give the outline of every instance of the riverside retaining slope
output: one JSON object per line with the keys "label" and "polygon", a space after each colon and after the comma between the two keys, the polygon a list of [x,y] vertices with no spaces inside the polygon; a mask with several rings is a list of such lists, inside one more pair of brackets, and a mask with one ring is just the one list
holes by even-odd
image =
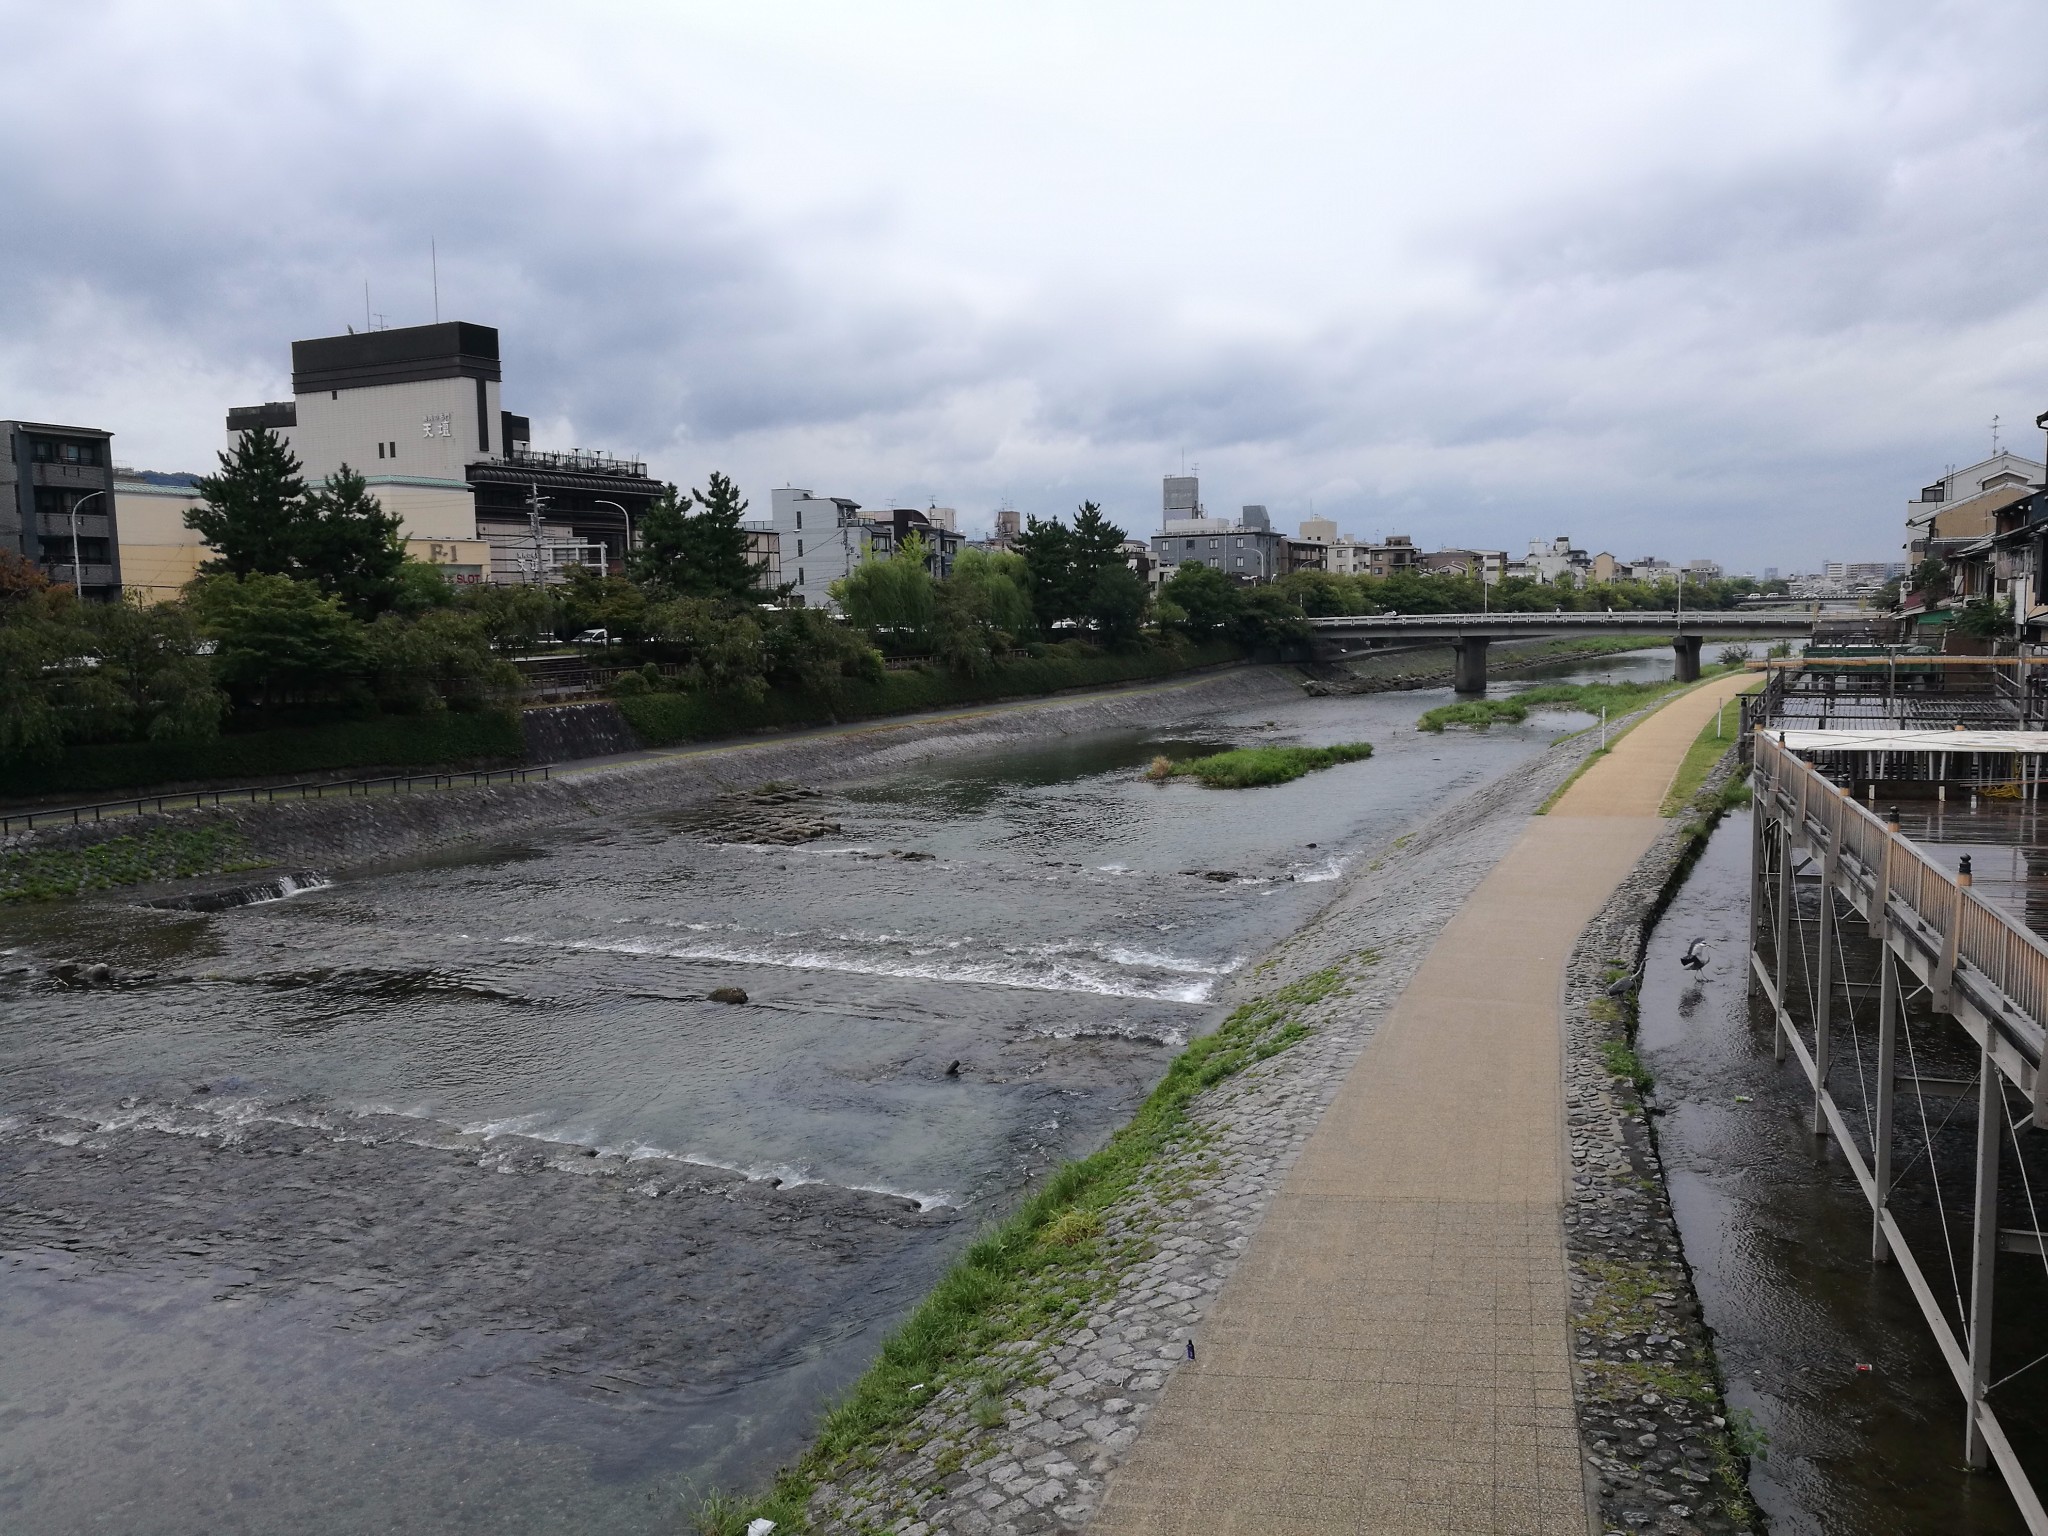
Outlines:
{"label": "riverside retaining slope", "polygon": [[0,856],[93,847],[163,832],[213,834],[233,866],[302,866],[331,870],[406,856],[456,844],[514,837],[584,819],[692,806],[729,791],[777,780],[833,781],[1003,743],[1165,723],[1197,710],[1298,695],[1299,683],[1292,668],[1244,664],[1183,678],[730,741],[557,763],[548,781],[131,815],[80,828],[47,827],[0,837]]}

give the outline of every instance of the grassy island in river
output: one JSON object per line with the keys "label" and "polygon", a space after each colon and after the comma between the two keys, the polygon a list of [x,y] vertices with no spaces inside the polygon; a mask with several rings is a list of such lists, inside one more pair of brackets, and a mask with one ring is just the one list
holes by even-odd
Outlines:
{"label": "grassy island in river", "polygon": [[1361,742],[1322,747],[1261,747],[1240,749],[1176,763],[1162,756],[1154,759],[1146,777],[1162,782],[1173,777],[1193,776],[1208,788],[1261,787],[1289,782],[1311,772],[1372,756],[1371,744]]}

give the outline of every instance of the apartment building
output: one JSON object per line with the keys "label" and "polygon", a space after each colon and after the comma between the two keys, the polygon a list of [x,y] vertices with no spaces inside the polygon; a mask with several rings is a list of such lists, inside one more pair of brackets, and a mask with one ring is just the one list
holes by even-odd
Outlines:
{"label": "apartment building", "polygon": [[73,586],[86,600],[107,601],[120,597],[122,578],[112,459],[112,434],[101,429],[14,420],[0,420],[8,451],[0,466],[0,546],[35,564],[52,583]]}

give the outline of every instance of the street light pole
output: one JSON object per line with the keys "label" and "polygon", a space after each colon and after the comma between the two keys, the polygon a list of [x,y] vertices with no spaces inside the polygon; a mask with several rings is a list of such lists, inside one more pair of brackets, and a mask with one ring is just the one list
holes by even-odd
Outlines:
{"label": "street light pole", "polygon": [[82,599],[82,567],[80,557],[77,515],[79,507],[93,498],[106,495],[107,491],[103,489],[90,493],[71,502],[68,509],[71,547],[73,557],[74,593]]}
{"label": "street light pole", "polygon": [[631,553],[633,541],[633,526],[630,513],[624,506],[616,502],[601,498],[593,498],[598,505],[610,507],[620,512],[624,529],[624,538],[622,548],[622,560]]}

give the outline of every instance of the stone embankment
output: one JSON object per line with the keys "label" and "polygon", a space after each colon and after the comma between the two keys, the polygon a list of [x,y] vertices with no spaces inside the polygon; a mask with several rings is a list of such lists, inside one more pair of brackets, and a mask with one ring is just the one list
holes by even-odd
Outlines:
{"label": "stone embankment", "polygon": [[[171,832],[185,846],[204,841],[220,855],[209,868],[302,867],[328,870],[404,857],[459,843],[511,838],[592,818],[697,806],[777,780],[822,783],[886,771],[919,761],[1019,741],[1173,722],[1199,711],[1298,696],[1299,676],[1286,666],[1236,666],[1183,679],[721,743],[638,753],[556,768],[549,780],[299,802],[262,803],[125,816],[82,827],[52,826],[0,836],[0,862],[10,855],[91,850]],[[136,873],[135,879],[162,879],[174,871]],[[205,869],[181,865],[175,873],[196,875]]]}
{"label": "stone embankment", "polygon": [[[1722,1381],[1670,1205],[1650,1111],[1635,1080],[1615,1070],[1616,1048],[1631,1038],[1633,999],[1608,996],[1616,978],[1639,973],[1654,919],[1698,842],[1700,823],[1677,820],[1655,843],[1582,935],[1566,973],[1566,1106],[1573,1174],[1564,1221],[1571,1279],[1580,1430],[1588,1477],[1604,1532],[1743,1532],[1758,1528],[1746,1485],[1744,1436],[1728,1428]],[[1697,801],[1711,803],[1738,769],[1733,754],[1704,783]]]}

